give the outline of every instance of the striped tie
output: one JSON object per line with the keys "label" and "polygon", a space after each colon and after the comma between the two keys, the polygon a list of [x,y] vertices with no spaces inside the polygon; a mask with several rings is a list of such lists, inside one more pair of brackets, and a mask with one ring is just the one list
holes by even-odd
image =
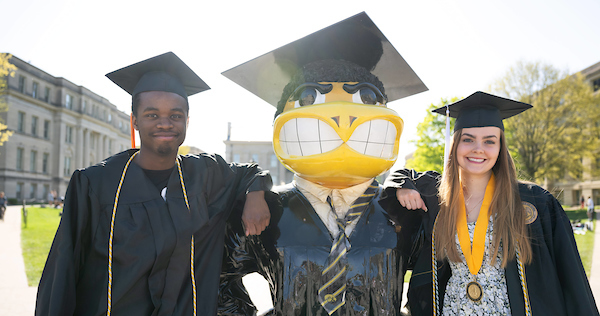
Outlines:
{"label": "striped tie", "polygon": [[[318,300],[330,316],[337,310],[345,304],[346,278],[348,266],[347,261],[346,254],[350,249],[350,243],[344,228],[362,215],[378,192],[379,187],[378,183],[375,179],[368,188],[353,204],[343,219],[336,218],[339,230],[339,234],[335,239],[332,246],[320,279],[321,285],[318,291]],[[329,197],[327,199],[333,213],[336,214]]]}

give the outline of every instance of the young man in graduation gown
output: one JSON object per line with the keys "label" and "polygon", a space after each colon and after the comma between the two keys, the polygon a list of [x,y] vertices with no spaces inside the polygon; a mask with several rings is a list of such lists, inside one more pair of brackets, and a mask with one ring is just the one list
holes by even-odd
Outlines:
{"label": "young man in graduation gown", "polygon": [[[534,184],[519,182],[518,187],[520,199],[523,203],[524,213],[532,251],[532,262],[524,265],[522,275],[525,282],[521,282],[518,262],[516,258],[509,261],[504,269],[511,315],[515,316],[524,315],[599,315],[577,248],[570,222],[560,204],[549,192]],[[434,309],[432,263],[432,242],[431,238],[434,224],[440,210],[438,191],[441,175],[435,171],[419,172],[407,169],[392,172],[385,182],[385,191],[388,196],[395,196],[398,189],[416,190],[416,194],[402,205],[397,201],[390,202],[396,210],[422,214],[425,240],[412,273],[408,294],[408,304],[411,315],[432,315]],[[528,109],[530,105],[479,92],[470,96],[449,106],[449,117],[457,118],[454,129],[461,128],[492,126],[503,128],[502,120]],[[438,315],[442,315],[446,285],[452,274],[448,261],[437,262]],[[496,107],[497,111],[472,109],[472,106],[483,106]],[[446,106],[433,111],[446,116]]]}
{"label": "young man in graduation gown", "polygon": [[[254,315],[256,311],[241,282],[241,276],[258,271],[269,283],[274,304],[272,315],[399,315],[404,274],[410,263],[409,258],[419,228],[412,225],[419,219],[413,213],[401,218],[390,217],[380,196],[380,187],[375,177],[389,169],[396,160],[403,123],[396,112],[386,107],[387,102],[427,90],[421,81],[364,12],[230,70],[223,74],[277,107],[273,139],[274,151],[282,163],[295,174],[293,183],[274,188],[275,199],[267,199],[272,211],[271,224],[258,238],[246,238],[240,227],[231,224],[221,288],[219,313],[223,315]],[[268,91],[260,87],[273,87]]]}
{"label": "young man in graduation gown", "polygon": [[36,315],[215,315],[226,219],[235,201],[246,198],[244,211],[248,230],[258,233],[268,224],[269,211],[263,197],[271,185],[270,176],[255,165],[230,165],[217,155],[209,154],[178,156],[178,148],[184,140],[188,122],[188,96],[210,88],[173,53],[166,53],[118,70],[106,76],[132,95],[133,126],[140,132],[141,149],[132,149],[117,154],[94,166],[75,171],[67,191],[64,210],[39,286]]}

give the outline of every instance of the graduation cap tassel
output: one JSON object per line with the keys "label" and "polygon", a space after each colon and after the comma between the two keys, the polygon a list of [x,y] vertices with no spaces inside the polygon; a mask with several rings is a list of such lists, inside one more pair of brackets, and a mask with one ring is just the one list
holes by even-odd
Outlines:
{"label": "graduation cap tassel", "polygon": [[133,124],[133,114],[131,114],[130,117],[130,131],[131,147],[132,149],[136,148],[135,143],[135,132]]}
{"label": "graduation cap tassel", "polygon": [[443,169],[445,168],[448,162],[449,158],[449,154],[450,146],[449,147],[450,141],[450,124],[449,107],[450,106],[446,105],[446,120],[445,139],[444,156],[443,165]]}

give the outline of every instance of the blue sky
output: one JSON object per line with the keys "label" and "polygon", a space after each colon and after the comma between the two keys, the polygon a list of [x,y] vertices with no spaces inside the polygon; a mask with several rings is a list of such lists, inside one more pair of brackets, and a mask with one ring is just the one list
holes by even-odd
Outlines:
{"label": "blue sky", "polygon": [[224,154],[228,122],[232,122],[232,140],[270,140],[274,108],[223,77],[220,73],[237,65],[362,11],[368,14],[429,88],[426,92],[388,104],[406,121],[402,137],[399,164],[414,147],[409,143],[429,104],[455,96],[464,97],[478,90],[485,90],[490,83],[518,61],[538,61],[551,64],[560,69],[577,72],[600,61],[600,2],[589,0],[560,1],[556,0],[410,1],[209,1],[130,1],[21,0],[0,4],[3,13],[0,52],[8,52],[55,76],[63,77],[106,98],[129,114],[130,96],[104,77],[106,73],[138,61],[172,50],[211,86],[211,90],[191,97],[190,126],[185,144],[199,147],[209,152]]}

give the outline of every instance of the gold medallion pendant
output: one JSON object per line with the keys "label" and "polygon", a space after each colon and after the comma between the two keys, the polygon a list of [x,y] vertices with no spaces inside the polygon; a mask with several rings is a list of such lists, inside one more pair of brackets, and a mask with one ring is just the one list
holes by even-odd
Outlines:
{"label": "gold medallion pendant", "polygon": [[468,284],[466,290],[467,295],[469,299],[475,302],[477,302],[481,300],[483,295],[482,287],[481,286],[478,282],[474,281],[473,281],[469,283]]}

